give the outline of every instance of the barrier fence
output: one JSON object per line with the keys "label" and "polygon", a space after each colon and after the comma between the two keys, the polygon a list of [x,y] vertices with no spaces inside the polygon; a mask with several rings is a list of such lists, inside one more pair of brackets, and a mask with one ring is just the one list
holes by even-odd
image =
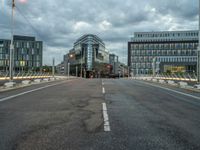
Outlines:
{"label": "barrier fence", "polygon": [[[53,76],[49,73],[32,72],[18,72],[20,73],[15,73],[13,77],[13,79],[29,79],[44,78],[50,77]],[[9,80],[9,73],[5,72],[0,72],[0,80]]]}

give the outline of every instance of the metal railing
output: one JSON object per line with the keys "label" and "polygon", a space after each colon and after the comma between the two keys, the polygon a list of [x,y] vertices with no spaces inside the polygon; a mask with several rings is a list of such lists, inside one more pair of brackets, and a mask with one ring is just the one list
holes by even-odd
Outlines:
{"label": "metal railing", "polygon": [[186,81],[197,82],[197,76],[194,74],[185,73],[181,74],[157,74],[156,76],[150,75],[146,75],[142,74],[131,77],[134,79],[154,79],[167,80],[171,80],[182,81]]}
{"label": "metal railing", "polygon": [[[18,72],[14,73],[14,78],[12,79],[30,79],[45,78],[51,77],[53,76],[49,73],[34,72]],[[8,80],[9,78],[9,73],[7,72],[1,72],[0,70],[0,80]]]}

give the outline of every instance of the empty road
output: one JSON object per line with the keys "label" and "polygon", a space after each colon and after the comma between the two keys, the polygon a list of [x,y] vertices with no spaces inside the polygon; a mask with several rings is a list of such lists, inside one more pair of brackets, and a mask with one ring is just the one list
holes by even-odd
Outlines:
{"label": "empty road", "polygon": [[158,84],[153,84],[141,81],[118,79],[74,79],[40,84],[18,89],[5,92],[0,92],[0,150],[200,150],[200,93],[196,93],[170,87],[164,87]]}

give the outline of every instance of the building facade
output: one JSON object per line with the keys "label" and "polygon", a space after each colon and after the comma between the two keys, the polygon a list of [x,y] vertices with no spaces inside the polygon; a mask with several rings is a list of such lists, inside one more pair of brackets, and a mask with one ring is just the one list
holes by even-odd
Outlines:
{"label": "building facade", "polygon": [[197,62],[197,58],[198,36],[198,31],[167,31],[165,32],[138,32],[134,33],[134,37],[132,37],[130,42],[128,42],[128,66],[130,67],[130,71],[134,74],[147,74],[152,73],[154,65],[157,73],[170,72],[170,73],[181,72],[196,72]]}
{"label": "building facade", "polygon": [[[21,36],[15,35],[13,36],[14,48],[14,68],[15,72],[26,71],[34,70],[34,69],[43,67],[42,66],[43,56],[43,45],[42,41],[36,41],[35,37]],[[0,40],[0,71],[6,72],[9,70],[9,66],[10,48],[11,40],[1,39]]]}
{"label": "building facade", "polygon": [[[68,66],[67,64],[70,63],[70,73],[74,75],[78,73],[74,73],[77,72],[78,72],[79,75],[85,76],[87,77],[97,75],[101,71],[100,69],[103,63],[108,64],[109,62],[109,52],[106,50],[104,42],[97,36],[92,34],[86,34],[88,35],[84,35],[77,40],[74,44],[74,45],[73,49],[70,50],[68,54],[64,56],[65,68],[69,67]],[[67,70],[64,72],[67,72],[68,69],[64,69]]]}
{"label": "building facade", "polygon": [[114,54],[110,54],[109,57],[109,63],[112,67],[112,74],[118,74],[119,70],[118,68],[119,64],[119,57],[118,56]]}

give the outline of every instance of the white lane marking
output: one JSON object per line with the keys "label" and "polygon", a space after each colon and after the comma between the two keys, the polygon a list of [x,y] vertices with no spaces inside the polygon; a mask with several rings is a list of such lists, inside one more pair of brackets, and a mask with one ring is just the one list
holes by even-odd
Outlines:
{"label": "white lane marking", "polygon": [[60,82],[62,83],[52,84],[54,85],[49,85],[42,87],[31,90],[24,92],[14,95],[10,96],[0,99],[0,102],[12,99],[26,94],[37,91],[43,89],[50,87],[51,87],[65,83],[66,82]]}
{"label": "white lane marking", "polygon": [[102,87],[102,93],[105,94],[105,89],[106,88]]}
{"label": "white lane marking", "polygon": [[104,85],[104,82],[102,78],[102,85]]}
{"label": "white lane marking", "polygon": [[[189,97],[193,97],[192,98],[200,100],[200,97],[199,97],[189,94],[178,91],[164,87],[162,87],[157,85],[149,84],[151,83],[142,82],[142,83],[153,86],[155,87],[164,89],[172,92],[184,95]],[[139,81],[138,80],[138,82],[139,82]]]}
{"label": "white lane marking", "polygon": [[103,111],[104,125],[104,131],[107,132],[111,131],[110,126],[109,119],[107,111],[106,103],[102,103],[103,110],[101,111]]}

